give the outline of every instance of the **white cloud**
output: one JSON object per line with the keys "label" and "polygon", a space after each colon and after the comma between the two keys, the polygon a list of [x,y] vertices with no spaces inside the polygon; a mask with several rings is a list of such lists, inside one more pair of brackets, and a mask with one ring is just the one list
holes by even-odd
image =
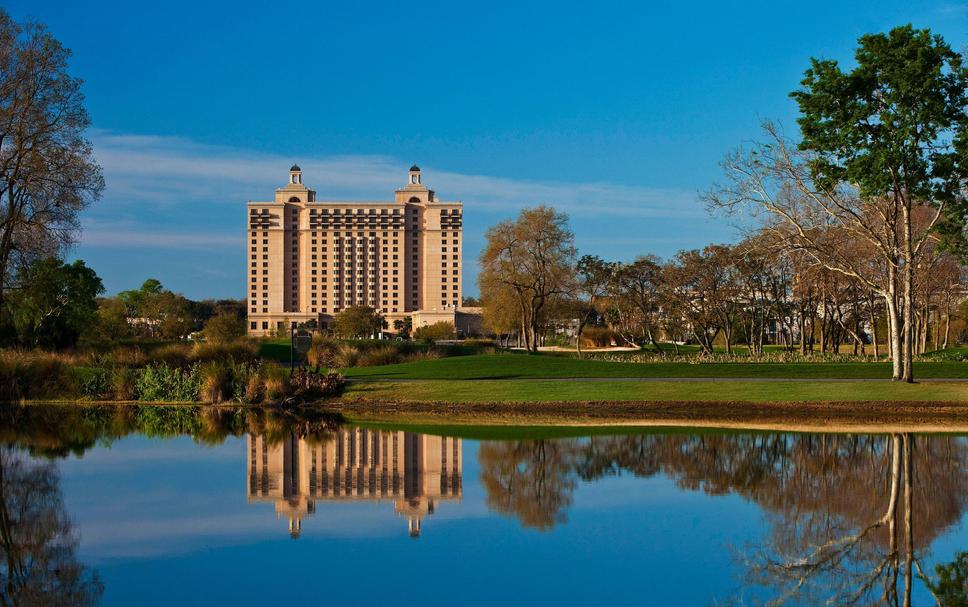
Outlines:
{"label": "white cloud", "polygon": [[[302,166],[306,183],[318,191],[320,199],[389,199],[391,192],[402,184],[406,163],[389,157],[374,155],[334,156],[315,159],[293,159],[274,154],[201,144],[180,138],[121,134],[98,131],[93,134],[97,156],[104,167],[108,186],[107,198],[110,204],[136,200],[166,205],[202,200],[212,203],[237,203],[250,199],[269,199],[274,188],[283,184],[289,165],[295,160]],[[550,204],[575,216],[608,214],[613,216],[686,218],[703,216],[703,211],[693,192],[591,182],[585,183],[544,182],[459,173],[424,166],[429,181],[446,201],[458,198],[483,210],[506,211],[541,204]]]}

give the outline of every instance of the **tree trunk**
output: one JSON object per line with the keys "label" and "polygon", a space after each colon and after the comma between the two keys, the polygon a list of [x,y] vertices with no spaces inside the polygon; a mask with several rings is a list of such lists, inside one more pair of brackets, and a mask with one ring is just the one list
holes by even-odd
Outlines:
{"label": "tree trunk", "polygon": [[893,293],[885,296],[886,311],[888,323],[888,338],[889,350],[892,361],[892,380],[896,381],[902,379],[902,370],[901,357],[899,354],[901,350],[901,341],[900,330],[896,300]]}
{"label": "tree trunk", "polygon": [[902,374],[903,382],[914,383],[913,358],[913,335],[914,305],[913,282],[914,264],[912,244],[912,226],[910,202],[906,201],[902,204],[903,224],[903,255],[904,261],[903,274],[903,299],[902,320],[904,324],[903,329],[903,340],[902,349],[903,357]]}

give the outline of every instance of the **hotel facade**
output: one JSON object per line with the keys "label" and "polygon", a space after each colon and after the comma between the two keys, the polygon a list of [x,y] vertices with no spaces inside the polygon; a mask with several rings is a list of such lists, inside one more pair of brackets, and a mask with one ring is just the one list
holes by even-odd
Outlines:
{"label": "hotel facade", "polygon": [[420,167],[411,166],[406,185],[396,190],[393,202],[317,201],[315,191],[304,185],[300,166],[290,168],[288,184],[276,190],[273,202],[248,202],[247,306],[249,335],[261,336],[276,331],[285,331],[299,323],[314,321],[321,327],[327,327],[333,316],[348,307],[366,305],[382,313],[392,331],[394,321],[412,316],[414,328],[443,320],[456,324],[462,297],[462,203],[439,201],[434,191],[423,185]]}

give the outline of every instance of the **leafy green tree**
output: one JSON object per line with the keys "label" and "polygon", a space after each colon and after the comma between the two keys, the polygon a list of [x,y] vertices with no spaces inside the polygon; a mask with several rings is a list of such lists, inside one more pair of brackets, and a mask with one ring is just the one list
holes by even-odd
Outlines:
{"label": "leafy green tree", "polygon": [[98,305],[98,331],[100,336],[106,339],[118,339],[130,336],[131,330],[128,321],[127,306],[118,297],[109,297],[101,300]]}
{"label": "leafy green tree", "polygon": [[25,345],[45,347],[65,347],[75,345],[83,333],[95,327],[98,316],[97,297],[104,289],[101,279],[81,259],[67,265],[57,258],[45,258],[32,263],[24,268],[17,281],[24,286],[10,298],[11,314],[18,341]]}
{"label": "leafy green tree", "polygon": [[235,314],[223,312],[212,317],[206,322],[203,333],[206,340],[217,343],[228,343],[239,339],[246,335],[246,331],[244,321]]}
{"label": "leafy green tree", "polygon": [[[802,81],[803,88],[790,94],[800,108],[801,150],[811,153],[808,165],[812,177],[821,194],[838,196],[848,183],[864,201],[878,202],[886,200],[897,221],[900,244],[900,283],[902,288],[900,318],[903,361],[900,379],[913,382],[914,272],[930,232],[939,231],[952,240],[960,240],[966,211],[964,183],[968,177],[968,72],[960,57],[941,37],[906,25],[886,33],[861,36],[855,56],[857,64],[853,70],[843,71],[836,61],[813,59]],[[917,231],[914,214],[926,208],[933,211],[927,222],[927,230]]]}
{"label": "leafy green tree", "polygon": [[408,337],[412,330],[412,318],[408,316],[402,319],[398,319],[393,322],[393,327],[398,336],[404,337]]}
{"label": "leafy green tree", "polygon": [[968,552],[959,552],[951,563],[942,565],[936,565],[935,570],[938,577],[934,580],[926,580],[926,585],[935,597],[940,607],[968,607]]}
{"label": "leafy green tree", "polygon": [[128,307],[128,315],[137,333],[142,337],[178,339],[186,336],[196,328],[197,323],[195,306],[186,298],[167,289],[156,279],[147,279],[138,290],[121,291],[117,296]]}
{"label": "leafy green tree", "polygon": [[345,338],[368,338],[380,332],[384,323],[383,317],[373,308],[368,306],[351,306],[336,315],[333,322],[333,329],[337,336]]}
{"label": "leafy green tree", "polygon": [[456,336],[456,330],[452,323],[445,321],[440,321],[435,323],[430,324],[417,328],[413,334],[415,339],[429,341],[454,339]]}

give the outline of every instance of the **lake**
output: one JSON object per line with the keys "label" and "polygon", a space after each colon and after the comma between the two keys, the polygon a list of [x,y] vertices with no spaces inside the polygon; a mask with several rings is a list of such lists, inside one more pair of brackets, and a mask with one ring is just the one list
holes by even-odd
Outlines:
{"label": "lake", "polygon": [[935,596],[962,597],[968,569],[968,533],[964,524],[968,493],[968,442],[964,436],[905,434],[821,434],[641,428],[418,428],[348,425],[319,412],[221,408],[0,406],[0,542],[4,596],[14,605],[259,605],[303,602],[354,605],[408,602],[423,605],[557,604],[752,605],[775,601],[790,605],[904,604],[908,587],[913,605],[935,605]]}

